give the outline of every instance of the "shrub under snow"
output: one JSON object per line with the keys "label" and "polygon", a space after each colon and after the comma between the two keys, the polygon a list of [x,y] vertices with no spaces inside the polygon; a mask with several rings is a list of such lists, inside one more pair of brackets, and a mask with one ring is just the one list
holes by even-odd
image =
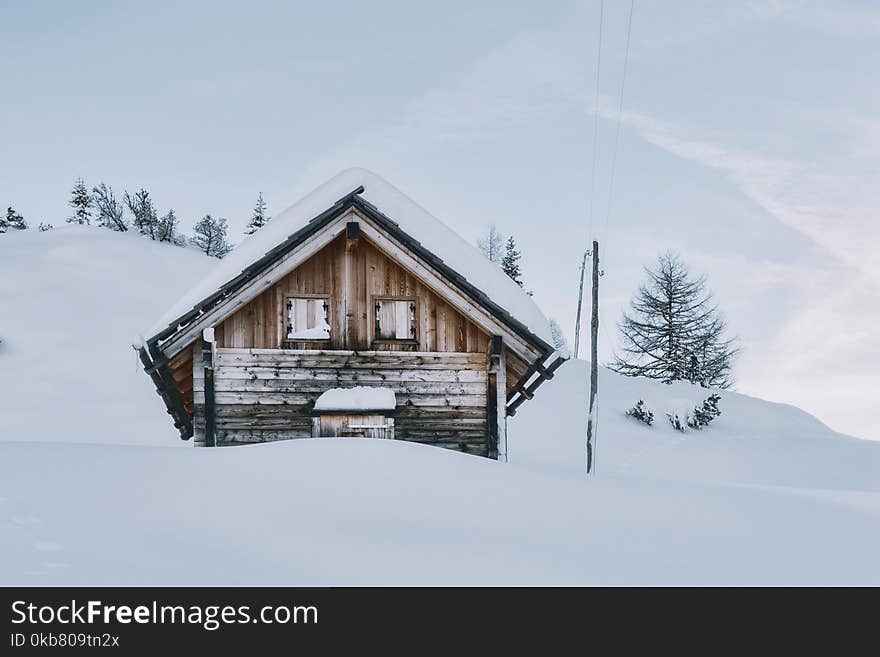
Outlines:
{"label": "shrub under snow", "polygon": [[688,426],[694,429],[700,429],[706,426],[714,419],[722,413],[718,408],[718,403],[720,400],[720,395],[713,393],[708,398],[703,401],[702,406],[694,407],[693,414],[688,417],[687,422]]}
{"label": "shrub under snow", "polygon": [[626,415],[640,421],[649,426],[653,424],[654,419],[653,412],[645,408],[644,401],[640,399],[635,406],[626,411]]}
{"label": "shrub under snow", "polygon": [[669,421],[673,428],[683,433],[686,431],[686,426],[685,421],[687,421],[687,415],[684,422],[677,413],[667,413],[666,415]]}

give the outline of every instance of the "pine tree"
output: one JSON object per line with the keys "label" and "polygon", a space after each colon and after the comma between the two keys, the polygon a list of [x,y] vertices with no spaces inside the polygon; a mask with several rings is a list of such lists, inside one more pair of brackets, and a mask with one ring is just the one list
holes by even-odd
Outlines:
{"label": "pine tree", "polygon": [[203,251],[209,256],[221,258],[229,252],[232,248],[227,239],[227,220],[223,218],[215,218],[207,214],[194,226],[194,234],[190,241],[194,246]]}
{"label": "pine tree", "polygon": [[6,232],[9,230],[23,230],[28,228],[28,226],[22,215],[16,212],[13,207],[9,206],[5,218],[0,218],[0,233]]}
{"label": "pine tree", "polygon": [[74,223],[82,225],[90,225],[92,200],[84,181],[80,176],[75,182],[74,188],[71,193],[71,197],[68,203],[74,210],[74,214],[67,219],[67,223]]}
{"label": "pine tree", "polygon": [[570,353],[566,338],[565,337],[560,325],[555,319],[550,319],[549,322],[551,337],[556,351],[562,356],[568,358]]}
{"label": "pine tree", "polygon": [[250,235],[266,225],[269,219],[266,215],[267,204],[265,202],[261,193],[260,193],[250,221],[245,231],[245,234]]}
{"label": "pine tree", "polygon": [[521,271],[519,261],[521,258],[521,254],[516,248],[516,244],[513,236],[509,236],[505,245],[505,250],[501,262],[502,269],[505,273],[509,277],[521,287],[523,287],[523,283],[521,279]]}
{"label": "pine tree", "polygon": [[183,246],[186,241],[185,237],[180,235],[177,231],[179,221],[173,209],[171,209],[162,217],[158,220],[155,240],[162,242],[167,242],[179,246]]}
{"label": "pine tree", "polygon": [[111,187],[102,182],[97,186],[92,189],[92,204],[96,211],[96,218],[103,227],[116,231],[123,232],[127,231],[129,226],[124,217],[124,205],[118,201]]}
{"label": "pine tree", "polygon": [[477,246],[487,259],[500,266],[502,259],[503,236],[498,232],[495,225],[491,223],[485,236],[477,240]]}
{"label": "pine tree", "polygon": [[623,353],[610,367],[620,373],[631,376],[642,376],[662,380],[668,384],[682,379],[706,387],[726,388],[732,385],[732,363],[738,351],[735,346],[736,338],[725,338],[726,325],[706,288],[706,278],[692,278],[687,268],[675,254],[667,253],[659,257],[655,270],[645,269],[648,279],[647,284],[640,286],[629,313],[625,313],[619,326],[623,341]]}
{"label": "pine tree", "polygon": [[691,415],[688,416],[687,425],[694,429],[700,429],[706,426],[721,414],[718,404],[720,400],[720,396],[715,392],[703,401],[702,405],[695,407]]}
{"label": "pine tree", "polygon": [[41,222],[38,228],[40,232],[46,232],[53,229],[53,225],[49,223],[47,223]]}
{"label": "pine tree", "polygon": [[153,240],[158,239],[159,223],[156,210],[151,199],[148,191],[144,189],[140,189],[132,196],[126,191],[124,195],[124,201],[133,217],[133,225],[141,234],[149,236]]}

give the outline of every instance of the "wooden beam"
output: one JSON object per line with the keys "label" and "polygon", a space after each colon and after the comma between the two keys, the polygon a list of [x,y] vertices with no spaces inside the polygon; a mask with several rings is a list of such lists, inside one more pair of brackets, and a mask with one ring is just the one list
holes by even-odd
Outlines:
{"label": "wooden beam", "polygon": [[346,224],[346,239],[342,267],[342,278],[341,301],[343,310],[342,341],[342,347],[356,346],[354,338],[357,334],[357,318],[356,313],[358,306],[356,264],[357,250],[360,240],[360,227],[358,222],[349,220]]}
{"label": "wooden beam", "polygon": [[501,462],[508,462],[508,452],[506,422],[506,410],[505,406],[506,396],[506,362],[504,345],[502,336],[497,335],[492,338],[490,353],[492,365],[495,369],[496,382],[495,399],[496,414],[494,419],[497,429],[497,459]]}
{"label": "wooden beam", "polygon": [[153,361],[146,347],[142,347],[137,350],[144,369],[148,372],[165,404],[168,412],[173,418],[175,426],[179,431],[182,440],[187,440],[193,435],[193,428],[191,419],[184,405],[182,398],[170,373],[167,366],[167,360],[162,360]]}
{"label": "wooden beam", "polygon": [[203,331],[202,351],[204,384],[205,446],[210,447],[216,446],[216,420],[214,366],[214,348],[213,335],[208,335],[208,330]]}
{"label": "wooden beam", "polygon": [[499,440],[497,419],[498,415],[497,374],[497,369],[492,367],[491,356],[489,356],[489,368],[487,374],[487,407],[486,412],[487,442],[488,458],[498,460],[498,444]]}

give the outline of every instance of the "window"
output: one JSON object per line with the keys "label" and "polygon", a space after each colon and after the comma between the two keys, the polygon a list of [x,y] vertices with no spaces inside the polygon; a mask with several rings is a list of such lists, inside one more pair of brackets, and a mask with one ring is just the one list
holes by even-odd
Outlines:
{"label": "window", "polygon": [[378,340],[407,341],[413,341],[417,340],[416,321],[416,304],[414,299],[386,298],[375,299],[375,324],[374,339]]}
{"label": "window", "polygon": [[306,341],[329,340],[331,328],[329,324],[329,306],[327,297],[292,297],[287,300],[287,313],[286,339]]}

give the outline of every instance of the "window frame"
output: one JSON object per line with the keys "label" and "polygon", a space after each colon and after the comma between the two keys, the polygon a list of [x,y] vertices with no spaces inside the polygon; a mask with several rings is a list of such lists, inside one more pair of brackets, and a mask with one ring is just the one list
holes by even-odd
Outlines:
{"label": "window frame", "polygon": [[[370,343],[380,345],[384,344],[393,345],[412,345],[417,347],[419,344],[419,302],[416,296],[408,295],[387,295],[380,294],[376,295],[371,295],[369,329]],[[381,302],[405,302],[414,307],[414,315],[411,319],[410,332],[414,335],[409,338],[384,338],[378,337],[376,310],[376,304]]]}
{"label": "window frame", "polygon": [[[332,313],[330,294],[326,293],[285,293],[282,297],[280,324],[281,346],[290,345],[297,343],[310,343],[314,342],[327,343],[331,342],[334,337],[331,321]],[[320,338],[289,338],[288,325],[289,318],[288,313],[289,311],[288,304],[296,299],[313,301],[318,300],[323,300],[325,308],[325,322],[331,327],[329,336]]]}

